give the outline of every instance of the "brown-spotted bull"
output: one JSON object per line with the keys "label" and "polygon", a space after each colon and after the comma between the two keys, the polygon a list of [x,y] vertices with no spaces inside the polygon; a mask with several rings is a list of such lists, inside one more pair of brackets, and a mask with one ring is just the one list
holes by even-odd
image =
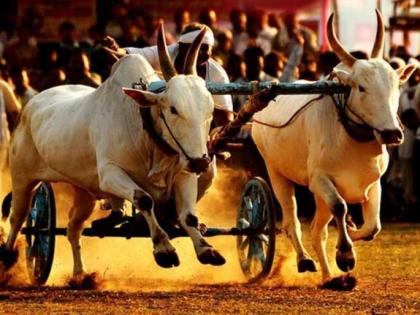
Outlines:
{"label": "brown-spotted bull", "polygon": [[[326,286],[331,285],[332,276],[326,255],[327,225],[334,217],[338,232],[336,261],[339,268],[344,271],[353,270],[355,263],[352,241],[363,239],[368,240],[374,238],[381,228],[379,213],[381,193],[380,177],[386,170],[388,163],[387,145],[399,145],[403,140],[403,135],[397,115],[400,84],[406,81],[416,68],[411,65],[396,71],[383,59],[384,27],[380,13],[377,10],[378,29],[370,60],[357,60],[343,48],[336,38],[333,27],[333,14],[329,19],[327,29],[330,45],[341,61],[331,74],[337,80],[351,87],[346,106],[342,107],[327,95],[316,98],[310,95],[279,96],[269,103],[268,107],[254,116],[258,120],[275,125],[283,123],[306,104],[306,109],[296,116],[288,126],[281,129],[255,123],[252,128],[252,137],[265,161],[274,192],[281,206],[283,214],[283,227],[297,253],[298,271],[316,271],[315,264],[302,244],[300,224],[297,215],[297,206],[294,194],[294,183],[308,186],[316,200],[316,212],[311,227],[312,244],[318,257],[322,271],[323,281]],[[361,203],[363,210],[364,224],[359,230],[346,226],[347,203]]]}
{"label": "brown-spotted bull", "polygon": [[[181,224],[191,238],[198,258],[202,263],[219,265],[225,262],[223,257],[204,240],[197,228],[197,219],[194,215],[197,198],[197,174],[206,170],[210,162],[206,145],[214,106],[212,98],[205,85],[205,81],[195,73],[197,56],[205,30],[200,33],[192,44],[184,65],[184,74],[178,74],[170,60],[161,26],[158,37],[159,58],[163,76],[167,82],[167,89],[160,94],[127,88],[140,77],[144,82],[149,83],[159,79],[149,63],[140,55],[129,55],[122,58],[114,65],[111,76],[97,89],[79,85],[65,85],[49,89],[35,96],[26,107],[11,142],[10,161],[13,194],[10,233],[6,244],[1,250],[3,257],[11,257],[17,235],[28,214],[32,190],[41,181],[71,183],[75,189],[75,201],[70,213],[67,235],[73,251],[75,276],[84,272],[81,256],[80,239],[84,221],[91,215],[97,197],[109,197],[114,196],[128,200],[140,211],[147,221],[154,247],[154,257],[159,266],[170,267],[179,265],[178,257],[167,235],[158,224],[154,212],[155,203],[164,203],[171,195],[175,197],[177,213]],[[148,108],[145,115],[140,115],[139,108]]]}

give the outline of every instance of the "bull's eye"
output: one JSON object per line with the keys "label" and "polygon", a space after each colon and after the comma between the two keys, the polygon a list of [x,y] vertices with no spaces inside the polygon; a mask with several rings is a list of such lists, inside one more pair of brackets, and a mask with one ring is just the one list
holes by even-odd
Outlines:
{"label": "bull's eye", "polygon": [[174,106],[170,106],[170,110],[172,114],[178,115],[178,111],[177,110]]}
{"label": "bull's eye", "polygon": [[360,92],[366,92],[365,88],[363,86],[359,85],[358,87]]}

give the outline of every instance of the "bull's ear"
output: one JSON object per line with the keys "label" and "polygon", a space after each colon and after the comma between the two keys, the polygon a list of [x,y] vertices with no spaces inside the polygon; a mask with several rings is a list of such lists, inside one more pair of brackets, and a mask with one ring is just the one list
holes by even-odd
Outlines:
{"label": "bull's ear", "polygon": [[136,101],[139,105],[144,106],[151,106],[159,104],[162,98],[162,95],[147,91],[144,91],[136,89],[127,88],[123,88],[123,92],[130,97]]}
{"label": "bull's ear", "polygon": [[400,80],[400,84],[404,84],[407,81],[417,68],[417,65],[413,64],[409,64],[409,65],[400,68],[396,70]]}
{"label": "bull's ear", "polygon": [[354,86],[354,82],[351,78],[351,74],[346,71],[338,69],[334,69],[333,73],[337,76],[341,83],[351,86]]}

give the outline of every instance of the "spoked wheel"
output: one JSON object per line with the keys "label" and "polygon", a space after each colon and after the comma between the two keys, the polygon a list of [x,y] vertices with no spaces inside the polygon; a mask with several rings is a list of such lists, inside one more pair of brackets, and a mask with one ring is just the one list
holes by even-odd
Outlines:
{"label": "spoked wheel", "polygon": [[27,258],[27,265],[29,274],[33,283],[39,285],[43,285],[47,280],[51,270],[54,255],[55,243],[56,214],[54,194],[50,184],[44,182],[39,186],[34,195],[32,201],[32,207],[28,216],[26,224],[26,238],[28,245],[26,256]]}
{"label": "spoked wheel", "polygon": [[249,235],[237,235],[237,249],[241,268],[244,274],[248,279],[249,282],[254,282],[262,279],[269,274],[273,263],[275,251],[276,228],[275,225],[276,218],[275,209],[270,188],[262,178],[255,177],[248,181],[243,191],[237,217],[237,227],[242,230],[250,230]]}

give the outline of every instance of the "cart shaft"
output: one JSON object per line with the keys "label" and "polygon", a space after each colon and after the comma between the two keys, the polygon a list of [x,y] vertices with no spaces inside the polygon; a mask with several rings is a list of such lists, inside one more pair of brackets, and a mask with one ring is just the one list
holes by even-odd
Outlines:
{"label": "cart shaft", "polygon": [[[146,229],[136,231],[133,233],[123,229],[119,228],[114,228],[102,233],[102,232],[95,229],[89,228],[85,228],[82,232],[82,236],[93,237],[114,237],[137,238],[143,238],[150,237],[149,231]],[[230,228],[208,228],[201,234],[206,237],[210,237],[224,235],[252,235],[256,232],[249,229],[241,229],[234,227]],[[44,229],[40,229],[29,227],[24,227],[22,230],[22,234],[27,235],[44,235],[49,234],[60,235],[62,236],[67,235],[67,228],[56,228],[52,231]],[[180,229],[176,229],[168,233],[170,238],[185,237],[189,235],[185,231]]]}

